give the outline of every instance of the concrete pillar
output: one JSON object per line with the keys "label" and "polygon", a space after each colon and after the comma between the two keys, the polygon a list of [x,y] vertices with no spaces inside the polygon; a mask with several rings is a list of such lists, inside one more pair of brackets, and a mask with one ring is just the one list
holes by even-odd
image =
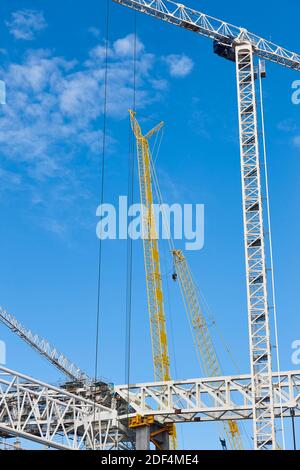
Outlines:
{"label": "concrete pillar", "polygon": [[161,449],[164,450],[169,450],[170,448],[170,438],[169,433],[165,431],[160,435],[161,443]]}
{"label": "concrete pillar", "polygon": [[155,437],[155,439],[157,442],[159,446],[159,449],[164,450],[169,450],[170,448],[170,437],[168,432],[164,431],[165,432],[162,432]]}
{"label": "concrete pillar", "polygon": [[136,428],[136,450],[149,450],[150,448],[150,426],[143,426]]}

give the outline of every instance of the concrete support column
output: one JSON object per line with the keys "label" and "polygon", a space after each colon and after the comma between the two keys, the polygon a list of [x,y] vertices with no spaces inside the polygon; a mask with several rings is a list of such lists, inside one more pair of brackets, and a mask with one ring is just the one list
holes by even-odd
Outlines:
{"label": "concrete support column", "polygon": [[143,426],[136,428],[136,450],[149,450],[150,448],[150,426]]}
{"label": "concrete support column", "polygon": [[157,436],[157,441],[159,442],[159,446],[161,450],[169,450],[170,448],[170,437],[168,432],[166,431],[163,432],[158,435],[160,436]]}

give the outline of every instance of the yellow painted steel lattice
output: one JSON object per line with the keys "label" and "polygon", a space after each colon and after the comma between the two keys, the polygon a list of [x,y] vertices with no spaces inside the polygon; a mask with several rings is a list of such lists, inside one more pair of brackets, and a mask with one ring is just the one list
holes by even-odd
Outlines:
{"label": "yellow painted steel lattice", "polygon": [[[164,306],[158,242],[154,212],[153,207],[153,196],[151,174],[151,166],[149,140],[152,136],[162,128],[163,124],[162,122],[145,135],[142,134],[141,128],[135,117],[135,113],[129,110],[132,128],[136,139],[137,147],[138,166],[140,193],[142,209],[142,233],[144,252],[144,257],[148,303],[154,370],[154,375],[155,381],[167,381],[171,379],[170,372],[170,366]],[[177,447],[176,429],[174,424],[170,427],[171,446],[173,449]]]}

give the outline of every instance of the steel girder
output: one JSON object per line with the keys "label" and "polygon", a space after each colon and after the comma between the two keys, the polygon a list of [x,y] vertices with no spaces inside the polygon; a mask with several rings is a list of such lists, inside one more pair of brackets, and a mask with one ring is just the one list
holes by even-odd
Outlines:
{"label": "steel girder", "polygon": [[51,448],[62,449],[72,449],[77,450],[91,448],[103,449],[115,446],[115,439],[118,440],[117,417],[117,410],[110,409],[79,396],[68,392],[62,388],[55,387],[1,366],[0,371],[0,437],[7,437],[17,436],[37,442]]}
{"label": "steel girder", "polygon": [[[0,437],[7,438],[18,436],[50,448],[67,450],[102,449],[130,449],[132,446],[127,427],[128,419],[137,415],[154,417],[157,424],[205,421],[217,421],[247,419],[252,419],[252,384],[250,375],[201,378],[182,381],[157,382],[129,385],[115,386],[111,409],[95,403],[80,396],[31,378],[23,374],[1,367],[0,372]],[[296,418],[300,416],[300,371],[290,371],[273,375],[274,417],[280,417],[281,405],[285,417],[290,417],[290,409],[294,409]],[[119,399],[129,402],[129,414],[120,414],[113,403]]]}
{"label": "steel girder", "polygon": [[[252,419],[253,415],[252,392],[252,386],[251,375],[230,376],[192,379],[191,380],[147,383],[130,385],[116,386],[115,390],[122,398],[130,400],[130,406],[135,410],[135,414],[143,416],[153,415],[158,422],[172,422],[177,423],[199,421],[214,421],[246,419]],[[273,373],[274,416],[279,418],[282,406],[284,417],[290,417],[290,409],[294,408],[296,416],[300,417],[300,371],[289,371],[279,374]]]}

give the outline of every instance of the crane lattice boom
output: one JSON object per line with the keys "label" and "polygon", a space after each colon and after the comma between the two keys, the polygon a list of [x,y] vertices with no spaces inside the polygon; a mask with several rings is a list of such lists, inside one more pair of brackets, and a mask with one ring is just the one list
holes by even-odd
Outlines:
{"label": "crane lattice boom", "polygon": [[153,358],[154,362],[154,373],[156,381],[170,380],[170,369],[167,339],[165,316],[163,300],[163,292],[160,268],[158,241],[156,233],[156,227],[153,208],[153,198],[151,177],[150,154],[149,144],[148,140],[158,128],[153,129],[151,132],[144,136],[133,112],[130,110],[130,115],[133,131],[136,138],[137,146],[139,178],[142,212],[142,231],[144,251],[144,255],[148,301]]}
{"label": "crane lattice boom", "polygon": [[43,356],[68,377],[72,380],[79,381],[83,381],[86,383],[90,383],[91,379],[77,366],[55,348],[45,339],[33,333],[22,325],[14,316],[10,314],[0,306],[0,321],[8,327],[12,331],[16,333],[19,337],[25,341],[34,349]]}
{"label": "crane lattice boom", "polygon": [[[142,215],[142,233],[144,252],[144,258],[146,277],[146,282],[152,346],[152,352],[154,367],[154,372],[155,380],[160,381],[170,380],[170,366],[165,315],[164,308],[162,279],[161,278],[160,262],[158,242],[153,204],[153,198],[151,174],[151,166],[149,140],[164,124],[161,123],[145,135],[143,135],[140,126],[135,117],[135,113],[130,110],[130,116],[132,129],[136,139],[137,149],[139,179]],[[172,447],[176,449],[176,429],[173,425],[170,431],[172,439]]]}
{"label": "crane lattice boom", "polygon": [[249,43],[253,46],[253,51],[257,56],[296,70],[300,70],[300,54],[295,53],[288,50],[254,34],[241,27],[237,27],[228,23],[170,0],[112,0],[118,3],[156,18],[186,29],[219,42],[230,46],[234,46],[238,43],[245,42]]}
{"label": "crane lattice boom", "polygon": [[[198,356],[204,376],[211,377],[220,377],[223,375],[216,351],[213,342],[207,323],[205,316],[203,314],[200,304],[196,286],[192,275],[185,257],[181,250],[173,250],[173,257],[185,306]],[[224,427],[231,449],[236,450],[243,450],[243,444],[237,422],[230,420],[224,423]]]}

